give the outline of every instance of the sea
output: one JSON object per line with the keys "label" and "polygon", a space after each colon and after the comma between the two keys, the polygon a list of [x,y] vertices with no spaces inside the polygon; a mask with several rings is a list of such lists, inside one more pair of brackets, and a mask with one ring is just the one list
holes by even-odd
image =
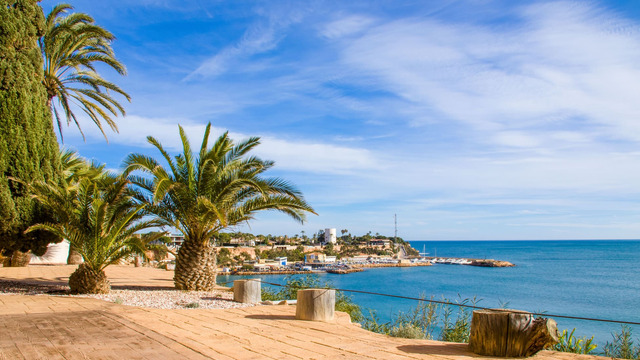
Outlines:
{"label": "sea", "polygon": [[[509,268],[492,268],[439,264],[425,267],[373,268],[357,273],[343,275],[319,273],[320,281],[331,283],[335,288],[357,290],[410,297],[444,298],[454,301],[475,298],[478,306],[493,308],[503,307],[547,314],[636,322],[640,322],[640,240],[566,240],[562,241],[409,241],[414,248],[431,256],[505,260],[517,265]],[[354,293],[346,293],[368,313],[373,310],[381,321],[388,321],[399,312],[406,312],[417,305],[417,301]],[[605,322],[556,318],[559,330],[576,328],[574,335],[592,337],[601,351],[606,342],[612,340],[612,333],[621,331],[621,324]],[[250,276],[274,283],[283,283],[286,276],[278,275]],[[640,343],[640,326],[631,325],[631,329],[636,343]],[[218,282],[225,282],[244,277],[240,276],[218,276]]]}

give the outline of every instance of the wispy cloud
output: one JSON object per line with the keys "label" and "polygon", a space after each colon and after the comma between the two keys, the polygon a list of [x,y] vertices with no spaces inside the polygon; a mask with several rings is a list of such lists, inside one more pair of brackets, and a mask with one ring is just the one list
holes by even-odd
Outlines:
{"label": "wispy cloud", "polygon": [[[574,130],[599,128],[600,137],[640,141],[640,123],[635,120],[640,116],[640,102],[631,100],[640,90],[640,34],[638,25],[591,5],[582,3],[557,2],[530,5],[519,10],[520,21],[502,26],[452,23],[440,20],[415,18],[397,20],[374,27],[355,40],[346,40],[343,45],[343,63],[351,68],[354,74],[378,80],[377,87],[390,91],[405,99],[412,110],[408,115],[408,120],[420,124],[425,115],[412,117],[411,114],[431,114],[430,120],[460,122],[475,129],[483,140],[493,141],[500,145],[535,146],[540,143],[525,133],[540,126],[569,127]],[[487,139],[486,132],[497,134]]]}
{"label": "wispy cloud", "polygon": [[[272,136],[261,136],[261,145],[256,148],[256,153],[266,159],[277,161],[277,170],[308,173],[339,174],[347,174],[356,172],[380,170],[384,165],[367,149],[318,142],[312,139],[293,141]],[[151,147],[146,140],[147,136],[151,136],[157,139],[165,148],[174,153],[182,151],[182,144],[179,136],[178,125],[182,126],[193,147],[199,147],[206,125],[183,118],[148,118],[137,116],[128,116],[120,122],[118,135],[109,136],[111,143],[142,148]],[[102,135],[96,127],[87,124],[82,127],[86,129],[85,133],[91,142],[98,142],[103,141]],[[230,136],[237,141],[260,134],[245,134],[231,131]],[[223,133],[226,129],[212,127],[210,141]],[[69,135],[77,138],[77,132]]]}

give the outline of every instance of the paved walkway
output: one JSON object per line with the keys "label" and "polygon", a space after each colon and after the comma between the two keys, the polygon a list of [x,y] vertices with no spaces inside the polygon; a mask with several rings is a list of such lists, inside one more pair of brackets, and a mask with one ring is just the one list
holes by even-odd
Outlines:
{"label": "paved walkway", "polygon": [[[165,310],[130,307],[93,299],[63,296],[48,296],[0,295],[0,359],[233,359],[454,359],[491,358],[477,356],[467,351],[467,345],[424,340],[399,339],[366,331],[351,323],[347,315],[339,312],[335,321],[328,323],[294,320],[295,306],[260,306],[238,309],[215,310],[193,309]],[[114,267],[107,273],[114,274],[113,283],[122,286],[161,286],[170,280],[172,273],[153,269],[126,267]],[[19,280],[21,271],[26,281],[62,282],[70,267],[47,267],[43,270],[30,267],[22,270],[0,267],[0,279]],[[575,360],[600,359],[596,357],[544,351],[532,358],[538,360]]]}

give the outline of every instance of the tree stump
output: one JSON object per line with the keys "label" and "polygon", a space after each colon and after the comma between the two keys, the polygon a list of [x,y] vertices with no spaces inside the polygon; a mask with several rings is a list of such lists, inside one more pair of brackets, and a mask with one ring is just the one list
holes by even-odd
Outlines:
{"label": "tree stump", "polygon": [[134,259],[134,266],[137,267],[141,267],[143,263],[143,258],[140,256],[136,256]]}
{"label": "tree stump", "polygon": [[469,342],[469,349],[476,354],[505,357],[528,357],[545,348],[552,346],[558,342],[557,325],[555,321],[551,319],[541,318],[535,319],[531,313],[516,310],[498,309],[488,309],[486,310],[474,310],[473,314]]}
{"label": "tree stump", "polygon": [[261,279],[248,279],[246,280],[235,280],[233,288],[234,296],[234,301],[242,303],[257,303],[261,302]]}
{"label": "tree stump", "polygon": [[301,320],[324,321],[330,321],[334,319],[335,309],[335,290],[327,289],[306,289],[297,291],[296,319]]}

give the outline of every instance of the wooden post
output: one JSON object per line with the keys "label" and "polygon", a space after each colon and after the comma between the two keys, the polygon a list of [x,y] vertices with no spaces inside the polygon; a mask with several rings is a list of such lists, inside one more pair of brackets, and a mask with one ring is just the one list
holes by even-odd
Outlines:
{"label": "wooden post", "polygon": [[330,321],[334,319],[335,309],[335,290],[327,289],[306,289],[297,291],[296,319],[301,320],[324,321]]}
{"label": "wooden post", "polygon": [[244,280],[235,280],[233,288],[234,296],[234,301],[242,303],[257,303],[261,302],[261,279],[246,279]]}
{"label": "wooden post", "polygon": [[541,318],[535,319],[531,313],[515,310],[499,309],[473,310],[469,345],[469,349],[476,354],[493,356],[510,357],[528,357],[543,349],[551,346],[558,342],[557,325],[555,321],[551,319]]}

